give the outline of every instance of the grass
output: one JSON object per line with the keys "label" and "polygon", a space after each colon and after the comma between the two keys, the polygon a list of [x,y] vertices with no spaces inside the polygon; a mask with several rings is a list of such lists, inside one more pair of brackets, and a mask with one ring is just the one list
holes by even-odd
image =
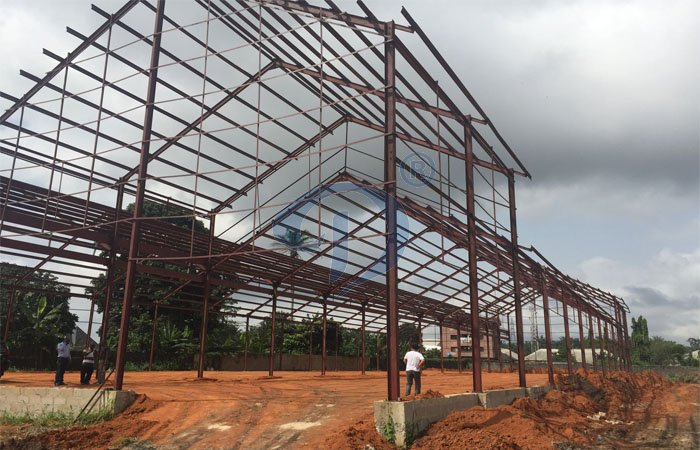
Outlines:
{"label": "grass", "polygon": [[394,443],[396,439],[395,428],[393,420],[391,416],[389,416],[387,422],[382,426],[381,433],[386,439],[389,443]]}
{"label": "grass", "polygon": [[5,425],[29,425],[39,428],[63,428],[70,427],[74,425],[88,425],[102,422],[111,418],[113,414],[108,410],[88,413],[80,416],[76,422],[76,414],[55,411],[38,414],[23,413],[19,414],[4,413],[0,415],[0,424]]}

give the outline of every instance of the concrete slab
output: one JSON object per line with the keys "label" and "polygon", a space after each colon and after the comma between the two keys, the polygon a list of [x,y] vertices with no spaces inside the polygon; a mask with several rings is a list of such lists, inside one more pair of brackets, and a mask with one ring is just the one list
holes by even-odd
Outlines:
{"label": "concrete slab", "polygon": [[[96,389],[84,389],[45,387],[26,387],[0,386],[0,414],[8,414],[19,415],[24,414],[39,415],[51,412],[61,412],[69,414],[78,414],[94,395]],[[92,402],[91,412],[109,411],[114,414],[121,412],[133,402],[136,394],[132,391],[124,391],[102,390]]]}
{"label": "concrete slab", "polygon": [[374,403],[374,413],[375,427],[380,434],[393,436],[395,444],[401,448],[411,443],[413,438],[426,429],[433,423],[440,420],[452,412],[467,410],[476,406],[481,406],[485,408],[492,408],[502,405],[510,405],[516,398],[527,397],[539,398],[551,389],[549,386],[533,386],[535,387],[493,390],[482,393],[469,393],[448,395],[444,397],[428,399],[397,402],[379,401]]}

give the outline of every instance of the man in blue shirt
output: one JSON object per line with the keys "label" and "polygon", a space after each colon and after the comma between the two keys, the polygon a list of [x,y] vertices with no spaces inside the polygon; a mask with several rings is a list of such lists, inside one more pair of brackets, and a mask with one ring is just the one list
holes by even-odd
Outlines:
{"label": "man in blue shirt", "polygon": [[71,360],[70,349],[70,336],[65,336],[63,341],[58,343],[57,348],[57,367],[54,384],[55,386],[59,386],[64,385],[63,377],[66,370]]}

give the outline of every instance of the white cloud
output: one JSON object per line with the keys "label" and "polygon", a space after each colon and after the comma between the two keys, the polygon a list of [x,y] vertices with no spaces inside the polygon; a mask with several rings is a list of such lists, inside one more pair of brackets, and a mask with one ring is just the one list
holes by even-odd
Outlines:
{"label": "white cloud", "polygon": [[677,252],[664,247],[652,259],[641,261],[624,261],[601,257],[590,258],[580,263],[577,271],[581,279],[624,298],[631,310],[632,316],[643,315],[649,320],[650,335],[658,335],[684,343],[688,338],[700,336],[700,247],[691,253]]}

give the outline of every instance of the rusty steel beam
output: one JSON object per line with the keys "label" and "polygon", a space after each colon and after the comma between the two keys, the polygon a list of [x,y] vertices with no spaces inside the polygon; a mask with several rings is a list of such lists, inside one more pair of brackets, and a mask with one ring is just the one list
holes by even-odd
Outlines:
{"label": "rusty steel beam", "polygon": [[153,361],[154,357],[155,349],[156,334],[158,318],[158,309],[159,305],[158,302],[155,302],[154,307],[153,320],[151,334],[151,338],[149,355],[148,366],[148,371],[152,370]]}
{"label": "rusty steel beam", "polygon": [[277,287],[275,286],[272,292],[272,301],[271,324],[271,330],[269,351],[268,360],[268,376],[272,377],[274,372],[274,364],[275,342],[275,330],[277,311]]}
{"label": "rusty steel beam", "polygon": [[247,358],[248,354],[249,338],[249,329],[250,315],[247,315],[246,318],[245,334],[244,347],[243,369],[243,371],[247,371]]}
{"label": "rusty steel beam", "polygon": [[508,176],[509,208],[512,254],[513,272],[512,276],[514,288],[514,302],[516,322],[516,343],[518,350],[518,365],[519,383],[520,387],[526,387],[526,382],[524,352],[524,347],[523,324],[521,294],[520,279],[520,271],[518,253],[518,241],[515,196],[515,185],[514,172],[511,170]]}
{"label": "rusty steel beam", "polygon": [[325,377],[326,371],[327,335],[327,295],[324,295],[323,300],[322,326],[322,346],[321,369],[321,375]]}
{"label": "rusty steel beam", "polygon": [[582,311],[580,305],[577,309],[579,334],[581,354],[581,363],[584,370],[587,370],[587,364],[585,352],[585,341],[583,327]]}
{"label": "rusty steel beam", "polygon": [[101,25],[72,52],[68,53],[67,57],[46,74],[42,80],[31,88],[22,98],[4,112],[0,117],[0,124],[4,124],[17,110],[24,105],[38,92],[46,85],[70,63],[95,42],[107,31],[111,28],[113,24],[124,16],[135,6],[141,2],[138,0],[129,0],[103,24]]}
{"label": "rusty steel beam", "polygon": [[628,325],[626,313],[624,309],[622,311],[622,315],[624,331],[624,335],[626,355],[626,369],[629,373],[632,371],[631,350],[629,337],[628,330]]}
{"label": "rusty steel beam", "polygon": [[[368,28],[374,30],[381,30],[386,28],[390,22],[380,22],[371,20],[365,17],[355,15],[347,13],[338,13],[330,9],[308,5],[304,3],[285,0],[259,0],[261,4],[268,6],[277,6],[289,11],[302,12],[316,18],[336,20],[350,25]],[[393,28],[405,32],[412,33],[413,31],[411,27],[394,23]]]}
{"label": "rusty steel beam", "polygon": [[140,227],[143,208],[146,179],[148,175],[147,164],[151,140],[151,131],[153,123],[153,106],[156,100],[156,90],[165,3],[165,0],[159,0],[155,20],[147,94],[147,104],[145,112],[140,161],[139,174],[131,232],[125,283],[117,356],[115,367],[115,379],[114,386],[116,391],[122,389],[126,359],[126,352],[131,313],[131,306],[134,289],[136,263],[135,259],[138,255],[138,246]]}
{"label": "rusty steel beam", "polygon": [[546,273],[543,268],[541,279],[542,289],[543,311],[544,315],[545,337],[546,353],[548,380],[550,385],[554,386],[554,376],[553,363],[552,350],[551,327],[549,311],[549,302],[546,277]]}
{"label": "rusty steel beam", "polygon": [[597,359],[595,341],[594,331],[593,324],[593,316],[589,310],[587,314],[588,318],[589,343],[592,351],[592,365],[593,371],[597,371]]}
{"label": "rusty steel beam", "polygon": [[569,374],[573,373],[572,357],[571,350],[570,336],[569,327],[569,318],[567,304],[566,302],[562,302],[562,306],[565,334],[565,342],[567,361],[567,370]]}
{"label": "rusty steel beam", "polygon": [[361,313],[361,349],[361,374],[365,376],[365,364],[366,352],[365,333],[366,335],[365,328],[365,305],[363,302]]}
{"label": "rusty steel beam", "polygon": [[412,29],[416,32],[423,42],[455,84],[469,101],[477,110],[481,116],[487,121],[489,127],[499,141],[522,170],[524,175],[531,179],[531,176],[519,159],[515,153],[510,147],[495,127],[484,111],[476,101],[464,84],[444,58],[439,51],[433,44],[417,23],[410,15],[406,9],[402,6],[402,14],[408,21]]}
{"label": "rusty steel beam", "polygon": [[[458,322],[456,332],[457,330],[457,350],[458,368],[458,372],[461,373],[462,371],[462,352],[461,354],[462,346],[462,342],[461,323],[459,323]],[[472,340],[472,349],[474,349],[474,343]],[[473,363],[472,366],[472,370],[476,370],[473,367]]]}
{"label": "rusty steel beam", "polygon": [[601,352],[600,362],[601,366],[601,370],[604,376],[606,373],[606,369],[610,369],[609,368],[606,361],[607,356],[605,347],[605,343],[604,336],[602,332],[601,321],[600,317],[596,317],[598,331],[599,345]]}
{"label": "rusty steel beam", "polygon": [[[478,280],[476,222],[474,180],[474,157],[472,143],[472,128],[469,122],[465,121],[464,126],[465,158],[466,192],[466,199],[468,238],[468,266],[471,327],[472,355],[472,392],[482,392],[481,357],[479,349],[480,335],[479,301]],[[461,343],[458,343],[458,348],[461,349]]]}
{"label": "rusty steel beam", "polygon": [[387,329],[387,368],[388,400],[395,401],[399,399],[400,391],[398,344],[398,308],[397,301],[398,279],[397,235],[396,160],[396,97],[395,74],[395,30],[393,21],[386,23],[384,32],[385,66],[385,111],[384,172],[386,211],[386,315]]}

